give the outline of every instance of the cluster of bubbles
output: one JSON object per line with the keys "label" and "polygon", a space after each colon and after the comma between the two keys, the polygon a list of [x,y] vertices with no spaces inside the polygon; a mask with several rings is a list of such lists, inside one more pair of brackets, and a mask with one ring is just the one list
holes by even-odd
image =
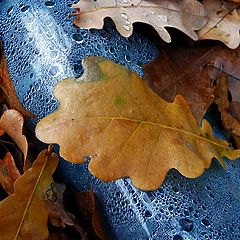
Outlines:
{"label": "cluster of bubbles", "polygon": [[[240,209],[239,161],[228,163],[227,171],[223,170],[215,161],[202,177],[192,180],[184,178],[175,170],[170,171],[163,185],[159,190],[146,192],[136,189],[128,178],[109,183],[105,183],[93,177],[87,170],[87,165],[77,165],[61,160],[57,173],[60,178],[68,182],[78,190],[87,190],[92,186],[96,193],[103,217],[106,221],[111,239],[163,239],[180,240],[185,239],[196,240],[224,240],[240,239],[240,220],[237,215]],[[71,0],[54,1],[50,0],[28,1],[17,0],[13,2],[9,1],[1,2],[0,17],[0,31],[9,65],[9,71],[17,90],[18,95],[22,103],[40,118],[54,111],[59,104],[52,93],[53,88],[57,82],[67,77],[79,77],[83,72],[81,61],[84,57],[93,55],[102,56],[129,67],[142,76],[142,65],[154,59],[158,52],[155,46],[144,38],[136,34],[127,39],[118,34],[113,23],[109,19],[105,23],[105,27],[101,30],[85,30],[74,27],[71,19],[66,19],[71,10]]]}

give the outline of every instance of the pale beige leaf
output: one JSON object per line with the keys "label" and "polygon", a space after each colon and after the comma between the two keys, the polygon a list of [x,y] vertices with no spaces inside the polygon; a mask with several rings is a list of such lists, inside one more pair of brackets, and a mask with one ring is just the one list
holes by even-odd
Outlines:
{"label": "pale beige leaf", "polygon": [[27,156],[28,150],[28,145],[26,137],[23,135],[22,131],[23,129],[24,119],[21,113],[16,110],[12,109],[4,112],[0,120],[0,129],[8,134],[13,140],[17,145],[22,152],[24,156],[24,167],[25,169],[29,167],[26,167]]}
{"label": "pale beige leaf", "polygon": [[99,29],[103,28],[104,22],[104,18],[109,17],[113,20],[116,25],[116,27],[122,36],[129,37],[133,31],[133,23],[138,22],[143,22],[153,26],[163,40],[167,42],[171,42],[171,38],[165,27],[171,27],[179,29],[196,41],[198,38],[194,30],[198,30],[206,24],[206,12],[201,3],[196,0],[185,0],[179,1],[163,0],[159,1],[139,0],[130,0],[126,1],[118,0],[100,0],[96,1],[92,0],[82,0],[78,3],[72,6],[78,11],[72,15],[76,16],[74,23],[79,27],[87,29],[94,28]]}
{"label": "pale beige leaf", "polygon": [[209,39],[218,40],[222,42],[228,46],[228,47],[233,49],[238,47],[240,42],[240,33],[239,35],[240,27],[240,16],[239,5],[234,3],[218,0],[212,1],[214,0],[204,0],[203,3],[208,12],[208,22],[203,28],[198,31],[198,35],[199,39]]}

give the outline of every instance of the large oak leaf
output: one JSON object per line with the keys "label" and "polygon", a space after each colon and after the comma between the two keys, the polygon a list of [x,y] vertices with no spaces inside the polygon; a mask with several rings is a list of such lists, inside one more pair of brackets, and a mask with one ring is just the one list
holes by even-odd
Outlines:
{"label": "large oak leaf", "polygon": [[115,0],[100,0],[96,1],[92,0],[82,0],[78,3],[72,6],[78,11],[72,15],[76,16],[74,23],[78,26],[87,29],[94,28],[99,29],[103,28],[104,22],[104,18],[109,17],[115,22],[117,30],[119,31],[122,36],[129,37],[133,31],[133,23],[138,22],[143,22],[153,26],[163,40],[167,42],[171,42],[171,38],[165,27],[173,27],[182,31],[195,40],[199,39],[194,31],[200,29],[207,23],[206,12],[201,3],[195,0],[170,1],[168,0],[155,1],[141,0],[131,0],[127,1]]}
{"label": "large oak leaf", "polygon": [[240,150],[232,150],[227,142],[214,137],[212,130],[208,122],[204,120],[200,129],[183,97],[178,94],[173,103],[168,103],[155,94],[137,74],[122,66],[98,57],[91,57],[84,60],[85,74],[79,79],[68,79],[59,83],[55,90],[55,95],[60,102],[60,106],[57,111],[39,122],[36,129],[36,133],[39,139],[45,142],[58,143],[60,147],[60,154],[66,159],[72,162],[80,163],[84,162],[85,156],[92,156],[89,168],[94,175],[105,181],[111,181],[126,176],[130,177],[136,187],[146,190],[157,189],[162,183],[167,173],[171,168],[175,168],[185,176],[191,178],[199,176],[210,166],[212,158],[215,157],[223,164],[222,156],[226,156],[232,159],[237,158],[240,154]]}
{"label": "large oak leaf", "polygon": [[0,232],[1,240],[7,240],[11,239],[18,240],[45,240],[49,237],[47,224],[48,222],[48,210],[45,205],[44,196],[44,192],[53,180],[52,175],[57,166],[58,158],[56,154],[45,151],[42,151],[30,169],[21,176],[15,183],[15,193],[0,202]]}

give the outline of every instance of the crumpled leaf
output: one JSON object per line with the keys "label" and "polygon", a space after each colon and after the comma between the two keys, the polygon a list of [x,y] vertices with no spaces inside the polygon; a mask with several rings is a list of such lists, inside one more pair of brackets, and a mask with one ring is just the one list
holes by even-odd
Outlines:
{"label": "crumpled leaf", "polygon": [[96,199],[95,194],[92,189],[88,192],[78,192],[74,191],[74,199],[75,201],[79,211],[83,217],[84,221],[90,221],[91,223],[93,233],[91,234],[95,234],[98,238],[103,240],[107,239],[105,230],[102,224],[99,211],[96,205]]}
{"label": "crumpled leaf", "polygon": [[86,240],[84,231],[75,220],[75,216],[69,212],[66,212],[65,209],[63,202],[63,194],[66,189],[66,185],[62,184],[55,183],[51,183],[45,191],[44,195],[44,199],[46,203],[46,207],[48,208],[49,214],[49,221],[53,226],[61,228],[66,228],[67,226],[74,227],[80,234],[82,238],[82,240]]}
{"label": "crumpled leaf", "polygon": [[9,110],[5,111],[1,117],[0,122],[0,129],[8,134],[13,140],[17,145],[22,152],[24,156],[24,169],[27,170],[30,166],[27,160],[28,146],[27,140],[23,133],[22,133],[24,121],[23,117],[19,111],[12,109]]}
{"label": "crumpled leaf", "polygon": [[239,131],[240,123],[240,66],[240,45],[237,49],[233,50],[228,50],[220,51],[220,53],[216,59],[212,66],[212,71],[209,72],[210,77],[213,79],[217,79],[217,86],[215,89],[215,101],[218,106],[218,108],[221,113],[223,125],[225,128],[233,137],[237,146],[240,148],[240,135]]}
{"label": "crumpled leaf", "polygon": [[217,104],[219,112],[221,113],[222,122],[225,129],[234,137],[236,145],[240,148],[240,124],[239,117],[240,113],[237,111],[240,110],[240,102],[238,105],[238,102],[233,102],[232,106],[232,102],[229,102],[228,95],[228,78],[227,74],[223,73],[222,72],[218,80],[218,86],[217,86],[215,95],[216,95],[215,99],[215,103]]}
{"label": "crumpled leaf", "polygon": [[139,78],[137,74],[122,66],[98,57],[91,57],[84,60],[83,64],[86,72],[80,79],[68,79],[60,82],[55,89],[55,95],[60,102],[59,109],[39,122],[36,128],[37,137],[44,142],[59,143],[61,156],[71,162],[80,163],[84,162],[85,156],[91,156],[92,158],[89,164],[89,169],[93,175],[105,181],[111,181],[128,175],[136,187],[145,190],[153,190],[158,188],[162,183],[168,171],[173,167],[185,176],[191,178],[198,177],[210,166],[212,158],[215,157],[224,165],[221,155],[234,159],[240,156],[240,150],[232,150],[227,142],[214,137],[212,130],[208,122],[204,120],[200,129],[183,97],[178,95],[172,104],[163,100],[158,96]]}
{"label": "crumpled leaf", "polygon": [[74,223],[67,213],[64,209],[63,200],[63,194],[65,190],[66,186],[55,183],[51,183],[45,191],[45,196],[44,198],[46,202],[46,205],[49,211],[49,220],[52,225],[56,227],[61,227],[63,228],[67,226],[65,225],[74,226]]}
{"label": "crumpled leaf", "polygon": [[16,166],[13,158],[10,152],[7,152],[3,159],[4,160],[0,160],[0,184],[3,188],[9,195],[14,193],[14,183],[21,175]]}
{"label": "crumpled leaf", "polygon": [[195,0],[170,1],[168,0],[157,1],[139,0],[119,1],[121,0],[100,0],[96,1],[92,0],[82,0],[71,6],[77,10],[77,13],[70,14],[76,16],[74,23],[79,27],[87,29],[94,28],[99,29],[103,28],[104,22],[104,18],[109,17],[115,22],[117,30],[119,31],[122,36],[127,37],[131,36],[133,29],[133,23],[138,22],[143,22],[153,26],[163,40],[167,42],[171,42],[171,38],[165,27],[173,27],[182,31],[195,40],[199,39],[194,31],[203,27],[207,22],[205,10],[201,3]]}
{"label": "crumpled leaf", "polygon": [[233,49],[238,47],[240,42],[240,33],[239,35],[240,27],[240,14],[239,5],[234,3],[218,0],[212,1],[214,0],[204,0],[203,3],[208,12],[208,22],[203,28],[198,31],[198,35],[199,39],[210,39],[217,40],[221,41],[229,47]]}
{"label": "crumpled leaf", "polygon": [[8,72],[8,70],[6,58],[4,54],[3,48],[1,40],[0,41],[0,89],[2,89],[5,96],[5,100],[7,103],[9,108],[15,109],[19,111],[23,116],[28,117],[34,117],[34,115],[29,111],[23,108],[23,107],[20,103],[17,96],[16,91],[13,85],[12,81]]}
{"label": "crumpled leaf", "polygon": [[212,68],[207,65],[214,64],[215,61],[222,52],[225,51],[225,47],[221,44],[208,44],[208,45],[200,43],[191,46],[188,44],[179,42],[162,47],[156,60],[145,65],[144,68],[144,79],[148,84],[160,97],[169,102],[173,102],[177,94],[182,95],[187,101],[194,116],[200,124],[205,113],[214,99],[214,85],[211,76],[209,76],[209,72]]}
{"label": "crumpled leaf", "polygon": [[53,180],[52,175],[56,168],[57,167],[58,159],[57,155],[44,150],[40,154],[30,169],[21,176],[15,183],[15,193],[0,202],[0,232],[1,240],[8,240],[12,239],[19,240],[45,240],[49,237],[47,224],[48,220],[48,211],[45,205],[44,198],[43,198],[45,189],[48,187]]}

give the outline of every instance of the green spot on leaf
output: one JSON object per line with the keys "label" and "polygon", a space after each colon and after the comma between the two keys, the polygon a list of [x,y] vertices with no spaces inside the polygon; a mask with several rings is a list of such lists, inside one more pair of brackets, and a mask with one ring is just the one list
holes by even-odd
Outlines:
{"label": "green spot on leaf", "polygon": [[121,106],[125,103],[124,99],[120,96],[117,96],[114,101],[114,105],[117,106]]}

